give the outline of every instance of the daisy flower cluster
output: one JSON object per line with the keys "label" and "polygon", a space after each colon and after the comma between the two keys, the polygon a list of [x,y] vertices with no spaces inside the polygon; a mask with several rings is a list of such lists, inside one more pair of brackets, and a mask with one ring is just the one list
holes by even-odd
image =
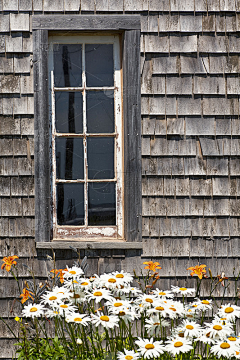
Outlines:
{"label": "daisy flower cluster", "polygon": [[85,354],[85,358],[94,358],[101,359],[105,358],[107,353],[114,354],[114,359],[121,360],[150,359],[170,359],[174,357],[178,359],[185,353],[188,359],[193,359],[200,355],[206,358],[240,358],[240,338],[234,334],[236,319],[240,317],[240,307],[231,304],[223,305],[218,311],[211,322],[203,322],[207,313],[213,309],[212,300],[195,298],[192,302],[186,301],[187,297],[195,295],[195,288],[172,286],[171,290],[164,290],[159,288],[143,291],[131,285],[133,279],[132,275],[124,271],[107,273],[87,278],[80,267],[74,266],[65,268],[62,275],[63,279],[62,286],[56,286],[44,293],[37,304],[29,297],[29,303],[24,306],[22,313],[24,317],[39,320],[55,321],[55,326],[61,325],[61,336],[65,336],[64,331],[67,335],[67,343],[72,342],[78,347],[81,354]]}

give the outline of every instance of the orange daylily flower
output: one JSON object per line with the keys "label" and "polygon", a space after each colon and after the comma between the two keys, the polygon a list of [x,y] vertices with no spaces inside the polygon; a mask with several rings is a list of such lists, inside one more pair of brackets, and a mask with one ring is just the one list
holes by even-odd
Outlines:
{"label": "orange daylily flower", "polygon": [[31,299],[34,299],[30,293],[25,287],[23,290],[23,293],[19,296],[22,297],[21,302],[22,304],[26,302],[30,296]]}
{"label": "orange daylily flower", "polygon": [[154,271],[154,273],[156,269],[162,269],[159,265],[161,264],[157,262],[153,263],[153,261],[148,261],[150,262],[145,262],[142,264],[147,265],[144,269],[149,269],[147,270]]}
{"label": "orange daylily flower", "polygon": [[[61,285],[64,281],[64,279],[63,275],[64,275],[63,271],[69,271],[66,269],[57,269],[59,270],[55,269],[55,275],[58,275],[60,279]],[[54,269],[53,269],[49,272],[53,272],[54,274]]]}
{"label": "orange daylily flower", "polygon": [[1,269],[5,269],[8,273],[11,269],[11,266],[14,265],[18,264],[17,263],[15,260],[15,259],[19,259],[19,257],[17,256],[7,256],[9,257],[5,257],[1,260],[5,263],[2,264]]}
{"label": "orange daylily flower", "polygon": [[192,276],[196,274],[199,278],[199,279],[203,279],[202,278],[206,273],[206,269],[203,269],[207,266],[203,264],[201,265],[197,265],[194,267],[190,267],[186,269],[193,271],[189,274]]}

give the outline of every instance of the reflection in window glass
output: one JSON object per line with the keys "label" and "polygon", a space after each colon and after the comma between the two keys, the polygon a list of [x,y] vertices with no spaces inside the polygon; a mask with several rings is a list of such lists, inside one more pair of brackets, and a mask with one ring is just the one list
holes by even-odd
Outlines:
{"label": "reflection in window glass", "polygon": [[84,225],[84,184],[78,184],[57,184],[57,221],[58,225],[70,225],[68,226],[77,225]]}
{"label": "reflection in window glass", "polygon": [[116,225],[116,204],[115,183],[89,183],[88,188],[89,186],[88,203],[88,223],[90,226],[99,225],[99,226],[104,225]]}
{"label": "reflection in window glass", "polygon": [[54,44],[54,77],[55,87],[82,87],[82,44]]}
{"label": "reflection in window glass", "polygon": [[56,127],[56,131],[60,133],[78,133],[78,134],[83,132],[83,98],[81,92],[61,92],[55,92],[55,107]]}
{"label": "reflection in window glass", "polygon": [[100,87],[107,86],[114,86],[114,78],[113,73],[114,75],[113,54],[113,44],[85,44],[86,58],[86,72],[87,86],[102,86]]}
{"label": "reflection in window glass", "polygon": [[87,92],[87,129],[88,133],[114,133],[114,93],[111,89],[107,91],[91,91]]}
{"label": "reflection in window glass", "polygon": [[88,162],[88,179],[114,179],[114,138],[103,137],[101,138],[88,138],[87,144]]}
{"label": "reflection in window glass", "polygon": [[83,139],[79,138],[56,138],[56,161],[57,179],[75,180],[84,178],[84,164],[83,143]]}

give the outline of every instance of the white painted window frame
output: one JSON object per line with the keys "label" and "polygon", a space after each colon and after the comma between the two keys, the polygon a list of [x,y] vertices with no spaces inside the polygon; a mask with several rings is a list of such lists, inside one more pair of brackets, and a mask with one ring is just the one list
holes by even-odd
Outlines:
{"label": "white painted window frame", "polygon": [[[79,241],[84,240],[92,241],[101,240],[108,241],[117,240],[123,240],[124,236],[124,208],[123,201],[124,191],[123,187],[124,181],[123,148],[123,121],[122,98],[122,77],[120,57],[120,38],[118,34],[115,35],[77,35],[49,36],[49,56],[48,60],[49,78],[49,113],[51,128],[50,148],[53,150],[50,153],[52,168],[51,190],[52,198],[52,213],[51,224],[53,237],[52,241],[63,240],[75,240]],[[91,89],[102,90],[114,90],[115,144],[115,178],[110,180],[88,180],[86,171],[87,167],[87,156],[84,150],[85,157],[84,162],[85,173],[84,180],[61,180],[61,183],[84,183],[85,203],[85,225],[77,226],[57,225],[56,202],[56,185],[57,181],[56,176],[55,145],[55,139],[57,135],[55,129],[55,91],[69,91],[73,90],[82,91],[83,95],[83,126],[84,132],[88,137],[86,125],[86,90]],[[86,225],[87,215],[87,186],[88,182],[103,182],[106,181],[116,182],[116,226],[90,226]],[[83,44],[82,59],[82,87],[76,88],[54,88],[54,77],[53,44]],[[85,60],[85,44],[97,44],[113,44],[114,68],[114,86],[101,88],[99,87],[86,87]],[[86,147],[86,138],[82,135],[74,134],[74,137],[79,137],[83,138],[85,149]],[[100,133],[99,136],[105,136]]]}

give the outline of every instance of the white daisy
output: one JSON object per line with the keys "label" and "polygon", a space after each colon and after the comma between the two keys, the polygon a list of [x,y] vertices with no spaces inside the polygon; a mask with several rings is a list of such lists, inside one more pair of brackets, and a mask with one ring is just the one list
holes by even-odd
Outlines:
{"label": "white daisy", "polygon": [[124,353],[120,352],[117,353],[117,359],[120,360],[137,360],[139,358],[139,354],[134,352],[135,351],[131,351],[124,349]]}
{"label": "white daisy", "polygon": [[88,324],[91,320],[92,319],[85,314],[75,313],[72,314],[67,316],[66,318],[66,322],[71,323],[79,324],[83,326],[87,326]]}
{"label": "white daisy", "polygon": [[34,304],[31,304],[27,305],[23,308],[22,313],[25,317],[30,317],[35,318],[33,317],[38,317],[44,314],[44,309],[45,311],[44,305],[38,304],[32,303]]}
{"label": "white daisy", "polygon": [[54,306],[52,306],[53,310],[58,311],[59,315],[64,316],[64,315],[68,316],[68,315],[77,311],[78,310],[77,307],[70,303],[71,304],[61,303],[59,304],[58,304]]}
{"label": "white daisy", "polygon": [[214,320],[210,323],[205,323],[206,327],[204,333],[209,333],[209,334],[210,337],[219,340],[217,339],[222,339],[227,337],[225,336],[229,336],[232,334],[233,330],[232,326],[228,325],[224,325],[220,322],[216,320]]}
{"label": "white daisy", "polygon": [[164,290],[159,290],[158,288],[154,290],[153,289],[153,293],[157,298],[161,299],[165,299],[167,298],[171,299],[175,296],[174,295],[171,291],[167,290],[163,291]]}
{"label": "white daisy", "polygon": [[41,303],[48,304],[60,303],[64,297],[64,294],[57,293],[53,291],[48,291],[42,295],[41,298]]}
{"label": "white daisy", "polygon": [[67,266],[67,270],[65,270],[63,271],[64,275],[63,274],[64,278],[69,279],[75,279],[80,276],[84,274],[83,270],[79,267],[75,266],[71,267],[71,268]]}
{"label": "white daisy", "polygon": [[129,296],[139,296],[142,292],[141,290],[135,287],[125,286],[127,287],[121,288],[123,289],[118,289],[117,292],[121,294],[129,294]]}
{"label": "white daisy", "polygon": [[119,326],[118,323],[119,319],[117,316],[113,315],[108,315],[108,316],[101,313],[97,312],[97,315],[92,314],[92,320],[93,324],[97,327],[97,326],[101,325],[105,328],[114,328],[116,325],[117,327]]}
{"label": "white daisy", "polygon": [[56,296],[60,296],[63,299],[68,299],[71,295],[71,294],[68,289],[62,286],[63,287],[59,287],[55,286],[54,288],[53,286],[52,293],[56,295]]}
{"label": "white daisy", "polygon": [[231,337],[228,337],[228,341],[236,345],[237,346],[239,346],[240,344],[240,338],[236,336],[237,337],[233,336],[229,336]]}
{"label": "white daisy", "polygon": [[234,356],[236,359],[240,359],[240,350],[236,350]]}
{"label": "white daisy", "polygon": [[146,328],[148,335],[153,336],[154,334],[158,335],[161,331],[161,327],[166,327],[170,325],[169,322],[163,319],[159,319],[159,317],[157,314],[149,319],[146,318],[145,328]]}
{"label": "white daisy", "polygon": [[197,337],[201,335],[202,331],[202,327],[197,323],[193,321],[185,320],[183,320],[183,322],[179,327],[180,330],[183,331],[185,336],[188,337],[192,338],[193,337]]}
{"label": "white daisy", "polygon": [[154,306],[150,309],[147,309],[147,313],[149,314],[153,313],[156,314],[160,314],[160,316],[164,318],[168,316],[168,304],[164,303],[165,302],[154,301],[152,305]]}
{"label": "white daisy", "polygon": [[168,305],[168,307],[167,312],[170,318],[173,319],[177,317],[182,315],[184,312],[184,307],[182,303],[180,302],[174,301],[170,301]]}
{"label": "white daisy", "polygon": [[192,295],[193,295],[196,290],[193,288],[188,288],[175,286],[171,286],[172,288],[172,292],[183,295],[183,296]]}
{"label": "white daisy", "polygon": [[86,298],[86,296],[85,292],[80,290],[81,291],[77,290],[79,291],[72,292],[70,298],[68,299],[74,303],[81,303],[85,302]]}
{"label": "white daisy", "polygon": [[197,305],[197,309],[201,311],[211,310],[212,308],[212,300],[210,299],[201,299],[203,300],[198,299],[197,300],[194,304],[195,305]]}
{"label": "white daisy", "polygon": [[138,303],[143,305],[144,309],[146,308],[150,308],[152,305],[155,300],[156,302],[155,296],[146,294],[143,294],[139,296],[136,300],[137,303],[138,301]]}
{"label": "white daisy", "polygon": [[240,307],[235,305],[230,305],[230,303],[226,305],[222,305],[218,312],[218,314],[220,317],[224,317],[229,321],[234,321],[235,319],[240,317]]}
{"label": "white daisy", "polygon": [[206,333],[202,334],[202,335],[198,337],[197,341],[201,341],[202,343],[211,345],[215,343],[215,340],[214,339],[210,337],[210,333]]}
{"label": "white daisy", "polygon": [[86,296],[88,300],[88,301],[93,300],[95,300],[96,303],[98,303],[103,299],[107,300],[111,300],[112,298],[111,294],[109,290],[102,288],[98,288],[100,289],[94,289],[92,293],[88,293]]}
{"label": "white daisy", "polygon": [[233,357],[236,353],[237,350],[235,345],[227,341],[219,341],[215,343],[217,344],[211,346],[210,352],[217,356],[219,357],[217,358],[221,358],[221,356],[228,358]]}
{"label": "white daisy", "polygon": [[141,339],[140,336],[136,342],[135,340],[135,342],[139,348],[139,352],[140,352],[144,359],[154,358],[158,358],[160,354],[163,354],[165,350],[165,346],[163,345],[162,341],[156,341],[154,342],[152,337],[150,340],[146,339]]}
{"label": "white daisy", "polygon": [[174,356],[180,353],[186,353],[193,349],[191,340],[180,337],[177,337],[173,339],[166,342],[167,343],[166,348],[166,350],[170,352]]}
{"label": "white daisy", "polygon": [[117,279],[122,281],[125,284],[130,284],[133,280],[133,276],[130,274],[126,272],[124,272],[123,270],[120,272],[113,272],[113,274]]}

